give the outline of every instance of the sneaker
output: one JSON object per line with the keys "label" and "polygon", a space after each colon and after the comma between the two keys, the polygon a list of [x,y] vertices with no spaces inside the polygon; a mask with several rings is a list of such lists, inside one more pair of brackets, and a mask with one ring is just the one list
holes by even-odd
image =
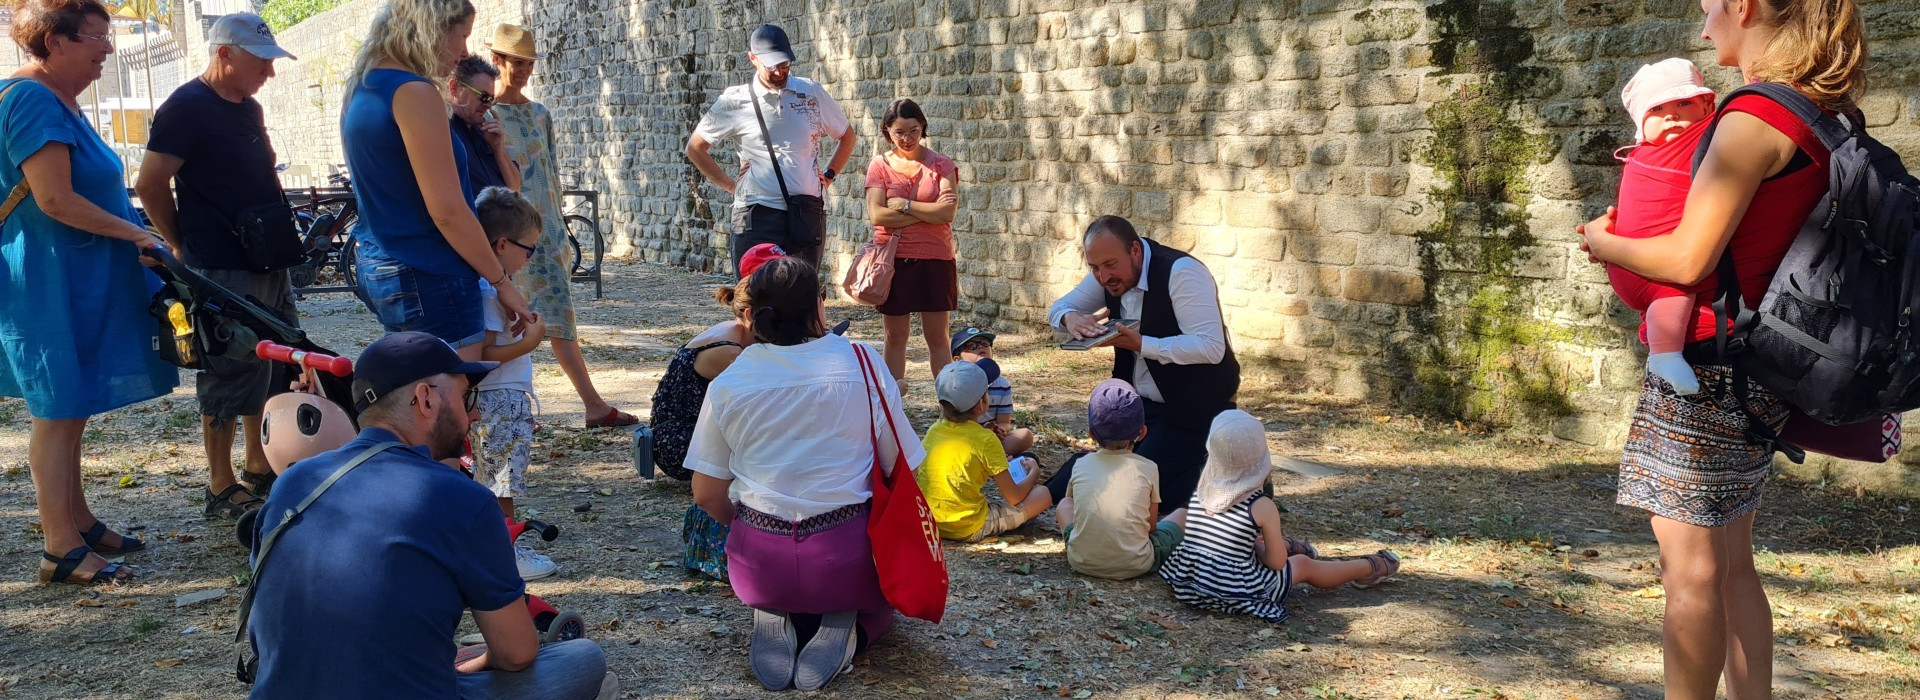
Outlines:
{"label": "sneaker", "polygon": [[857,635],[854,630],[857,619],[856,611],[840,611],[825,615],[816,634],[799,653],[794,674],[794,688],[804,691],[819,690],[835,677],[851,670],[851,663],[857,647]]}
{"label": "sneaker", "polygon": [[519,573],[524,580],[533,580],[553,575],[557,572],[557,565],[548,557],[538,553],[528,546],[524,545],[515,545],[515,558]]}
{"label": "sneaker", "polygon": [[793,681],[798,636],[790,617],[784,613],[755,608],[754,613],[754,629],[750,649],[750,664],[756,677],[767,690],[778,691],[785,690]]}

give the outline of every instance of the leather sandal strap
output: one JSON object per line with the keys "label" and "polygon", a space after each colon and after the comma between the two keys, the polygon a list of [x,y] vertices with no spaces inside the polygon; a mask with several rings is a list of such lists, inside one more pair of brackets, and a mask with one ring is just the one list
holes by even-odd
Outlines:
{"label": "leather sandal strap", "polygon": [[51,580],[57,582],[66,581],[74,572],[80,564],[84,562],[87,555],[92,552],[91,548],[83,545],[70,551],[63,557],[57,557],[53,554],[45,551],[41,552],[43,559],[56,564]]}
{"label": "leather sandal strap", "polygon": [[94,525],[81,534],[88,547],[97,547],[109,530],[103,521],[96,519]]}

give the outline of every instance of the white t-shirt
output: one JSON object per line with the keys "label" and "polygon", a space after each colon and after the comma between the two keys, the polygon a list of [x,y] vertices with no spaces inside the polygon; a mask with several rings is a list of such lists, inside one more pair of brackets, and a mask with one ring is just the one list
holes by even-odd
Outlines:
{"label": "white t-shirt", "polygon": [[727,87],[696,126],[695,133],[711,144],[734,143],[745,168],[739,179],[734,201],[735,208],[761,205],[786,210],[779,183],[774,180],[774,169],[749,96],[759,99],[769,133],[780,156],[780,167],[790,194],[820,196],[818,145],[821,136],[840,138],[851,124],[835,100],[815,81],[790,75],[783,89],[776,92],[759,84],[757,77],[747,84]]}
{"label": "white t-shirt", "polygon": [[[482,390],[511,389],[533,393],[531,352],[503,363],[483,379],[478,388]],[[497,298],[497,290],[484,280],[479,281],[482,294],[483,324],[485,330],[496,334],[495,346],[508,346],[520,341],[523,335],[510,335],[504,312]]]}
{"label": "white t-shirt", "polygon": [[[795,522],[870,499],[874,457],[871,428],[878,424],[880,457],[890,469],[898,449],[903,448],[908,466],[917,470],[926,453],[897,399],[898,390],[878,351],[831,334],[793,347],[759,342],[742,350],[737,359],[710,384],[684,461],[687,469],[719,479],[734,480],[732,491],[737,501],[755,510]],[[856,346],[871,359],[891,410],[894,437],[890,440],[877,395],[870,391],[854,353]]]}

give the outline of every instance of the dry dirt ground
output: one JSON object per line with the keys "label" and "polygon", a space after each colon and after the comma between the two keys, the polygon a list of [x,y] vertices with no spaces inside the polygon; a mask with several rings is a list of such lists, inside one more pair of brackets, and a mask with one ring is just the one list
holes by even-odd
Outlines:
{"label": "dry dirt ground", "polygon": [[[905,620],[828,695],[877,698],[994,697],[1581,698],[1659,698],[1661,590],[1653,540],[1642,514],[1612,505],[1612,454],[1421,421],[1386,409],[1297,391],[1283,374],[1250,367],[1242,404],[1268,422],[1274,452],[1328,467],[1317,477],[1275,472],[1289,533],[1310,536],[1327,556],[1354,556],[1390,546],[1406,559],[1399,578],[1372,590],[1317,591],[1296,599],[1296,616],[1284,626],[1198,613],[1175,604],[1159,580],[1095,581],[1072,575],[1050,516],[996,542],[949,548],[954,595],[944,625]],[[28,421],[21,401],[0,399],[0,562],[0,694],[7,697],[239,698],[247,689],[230,678],[236,649],[229,641],[245,561],[228,525],[199,515],[206,476],[189,381],[171,396],[98,418],[87,435],[85,469],[88,496],[110,524],[147,538],[152,547],[129,558],[141,576],[131,585],[98,589],[38,585],[31,574],[40,542],[25,451]],[[581,430],[581,406],[543,349],[538,381],[544,409],[525,511],[561,526],[562,538],[545,548],[563,569],[530,590],[585,616],[630,697],[735,697],[763,695],[744,661],[751,619],[724,584],[691,579],[678,567],[680,517],[690,495],[685,483],[641,481],[630,466],[627,432]],[[1834,492],[1817,484],[1776,482],[1758,520],[1759,562],[1774,605],[1780,698],[1911,698],[1920,696],[1920,520],[1911,503]],[[641,415],[671,351],[724,313],[708,296],[717,279],[661,267],[612,263],[606,300],[582,299],[579,313],[596,382],[613,402]],[[1045,338],[1011,335],[1000,339],[1000,363],[1016,381],[1021,422],[1041,428],[1049,466],[1083,443],[1084,397],[1109,364],[1105,354],[1051,350]],[[356,353],[379,329],[350,296],[305,299],[306,324],[323,345]],[[930,421],[931,385],[922,364],[910,374],[915,423]],[[830,316],[855,319],[854,336],[876,339],[878,318],[855,307],[836,306]],[[178,597],[208,590],[213,599],[180,608]]]}

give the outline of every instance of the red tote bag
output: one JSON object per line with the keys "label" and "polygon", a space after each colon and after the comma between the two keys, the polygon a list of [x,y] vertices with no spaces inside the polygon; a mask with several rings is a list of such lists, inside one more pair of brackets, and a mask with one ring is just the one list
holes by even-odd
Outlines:
{"label": "red tote bag", "polygon": [[[886,599],[898,611],[910,617],[938,623],[943,616],[950,585],[941,543],[931,511],[904,456],[903,447],[896,450],[891,476],[883,470],[878,444],[877,423],[869,418],[875,457],[871,480],[873,493],[867,530],[881,588]],[[856,345],[854,351],[861,366],[868,390],[880,399],[881,407],[897,445],[897,433],[884,389],[867,354]]]}

